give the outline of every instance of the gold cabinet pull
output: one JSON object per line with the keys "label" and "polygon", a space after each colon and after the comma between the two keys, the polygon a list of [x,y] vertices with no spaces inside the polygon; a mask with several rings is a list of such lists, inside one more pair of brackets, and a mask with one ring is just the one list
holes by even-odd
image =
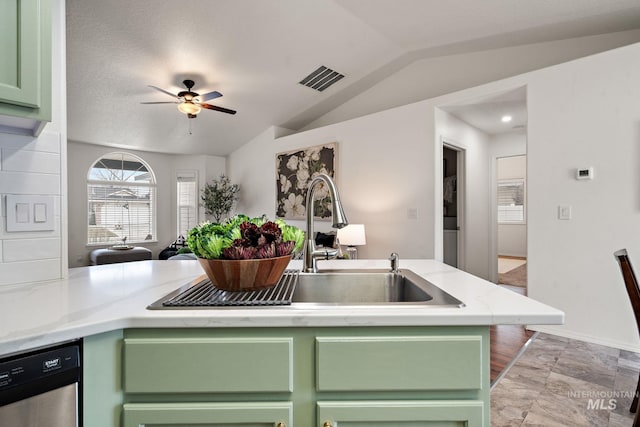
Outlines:
{"label": "gold cabinet pull", "polygon": [[286,424],[283,422],[279,422],[276,427],[286,427]]}
{"label": "gold cabinet pull", "polygon": [[333,427],[333,426],[332,422],[328,421],[326,421],[323,425],[323,427]]}

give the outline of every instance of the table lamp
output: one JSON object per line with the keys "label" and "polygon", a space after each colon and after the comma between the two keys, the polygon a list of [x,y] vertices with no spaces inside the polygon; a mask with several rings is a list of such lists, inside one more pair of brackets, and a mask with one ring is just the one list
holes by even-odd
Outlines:
{"label": "table lamp", "polygon": [[337,236],[340,245],[347,245],[347,253],[350,259],[357,259],[357,249],[355,246],[366,244],[365,229],[364,224],[350,224],[343,228],[338,229]]}

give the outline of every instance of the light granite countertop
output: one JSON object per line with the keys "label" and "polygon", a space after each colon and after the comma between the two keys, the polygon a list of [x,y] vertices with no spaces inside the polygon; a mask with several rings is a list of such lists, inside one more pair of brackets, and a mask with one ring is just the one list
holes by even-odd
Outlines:
{"label": "light granite countertop", "polygon": [[[19,284],[0,287],[0,355],[5,355],[113,330],[136,327],[197,327],[226,328],[231,327],[382,326],[477,325],[506,324],[560,324],[564,322],[564,312],[504,289],[484,280],[434,260],[400,260],[400,269],[410,269],[465,303],[465,307],[427,307],[415,306],[393,307],[341,307],[311,308],[301,305],[274,307],[232,307],[191,310],[148,310],[146,306],[204,273],[198,262],[192,260],[168,261],[141,261],[70,269],[67,279],[29,284]],[[386,260],[319,261],[319,269],[388,268],[390,262]],[[290,268],[301,269],[301,261],[291,261]]]}

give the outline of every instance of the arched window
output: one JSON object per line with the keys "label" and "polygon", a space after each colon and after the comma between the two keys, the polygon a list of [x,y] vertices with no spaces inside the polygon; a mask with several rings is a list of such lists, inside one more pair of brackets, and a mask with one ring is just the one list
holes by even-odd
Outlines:
{"label": "arched window", "polygon": [[131,154],[119,152],[114,152],[106,155],[96,161],[88,171],[87,180],[88,210],[88,244],[107,244],[122,243],[126,237],[126,243],[133,243],[153,240],[155,236],[156,182],[153,172],[147,164],[140,158]]}

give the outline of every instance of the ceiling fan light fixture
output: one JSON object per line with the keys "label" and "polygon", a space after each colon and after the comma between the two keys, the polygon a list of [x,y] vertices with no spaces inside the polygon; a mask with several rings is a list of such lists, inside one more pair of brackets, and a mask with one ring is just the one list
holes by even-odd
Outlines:
{"label": "ceiling fan light fixture", "polygon": [[185,101],[185,102],[178,104],[178,109],[183,113],[189,115],[196,115],[201,112],[201,108],[200,106],[189,101]]}
{"label": "ceiling fan light fixture", "polygon": [[185,114],[189,118],[195,118],[201,112],[202,108],[221,112],[229,114],[236,114],[236,111],[226,108],[206,103],[209,100],[218,98],[223,95],[217,91],[212,91],[202,95],[191,91],[191,89],[195,83],[191,80],[184,80],[183,83],[187,89],[186,91],[182,91],[175,95],[163,89],[153,86],[148,86],[174,98],[174,101],[160,102],[142,102],[142,104],[176,104],[179,111]]}

